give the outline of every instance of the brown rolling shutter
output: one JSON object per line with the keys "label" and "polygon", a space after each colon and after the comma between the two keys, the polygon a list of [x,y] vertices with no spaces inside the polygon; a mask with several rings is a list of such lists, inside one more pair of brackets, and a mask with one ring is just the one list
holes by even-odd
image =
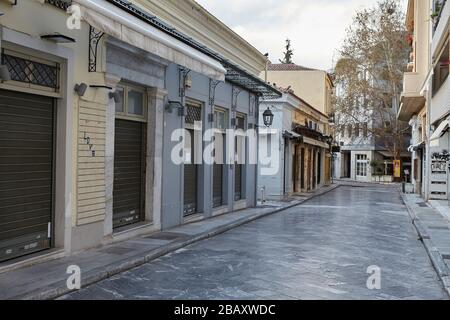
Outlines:
{"label": "brown rolling shutter", "polygon": [[10,91],[0,90],[0,262],[49,248],[51,244],[51,225],[53,213],[53,194],[54,142],[54,100],[51,98]]}
{"label": "brown rolling shutter", "polygon": [[143,220],[145,199],[144,195],[145,169],[146,137],[146,124],[141,122],[116,119],[115,124],[115,142],[114,165],[113,207],[113,227],[116,228],[132,224]]}

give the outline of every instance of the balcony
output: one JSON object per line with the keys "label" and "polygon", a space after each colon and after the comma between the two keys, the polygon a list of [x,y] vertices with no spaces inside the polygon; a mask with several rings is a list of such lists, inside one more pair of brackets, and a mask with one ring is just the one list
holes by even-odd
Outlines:
{"label": "balcony", "polygon": [[441,46],[442,41],[443,41],[448,29],[450,16],[450,2],[446,0],[434,0],[434,12],[432,16],[433,22],[433,30],[432,51],[432,55],[436,54],[436,50]]}
{"label": "balcony", "polygon": [[424,79],[419,73],[411,72],[407,72],[404,74],[403,89],[401,100],[401,104],[399,112],[397,116],[399,120],[404,121],[409,121],[412,116],[420,111],[424,107],[425,103],[425,98],[420,94],[421,88],[423,84]]}

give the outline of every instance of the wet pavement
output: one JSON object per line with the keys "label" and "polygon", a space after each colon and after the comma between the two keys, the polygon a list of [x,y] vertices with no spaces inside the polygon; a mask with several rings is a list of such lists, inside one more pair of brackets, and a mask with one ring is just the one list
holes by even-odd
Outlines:
{"label": "wet pavement", "polygon": [[[448,298],[415,231],[396,187],[374,185],[359,187],[344,186],[299,206],[247,224],[210,239],[192,245],[144,265],[63,297],[61,299],[444,299]],[[369,290],[366,284],[370,275],[366,269],[371,266],[377,266],[381,273],[381,290]]]}

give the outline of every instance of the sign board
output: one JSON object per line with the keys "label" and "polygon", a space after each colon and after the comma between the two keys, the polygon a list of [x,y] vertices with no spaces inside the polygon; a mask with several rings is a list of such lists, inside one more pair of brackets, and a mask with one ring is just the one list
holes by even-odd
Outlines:
{"label": "sign board", "polygon": [[393,164],[394,177],[397,178],[401,178],[401,161],[399,160],[394,160]]}
{"label": "sign board", "polygon": [[430,200],[447,200],[447,182],[448,178],[447,173],[447,162],[442,160],[436,159],[432,159],[431,164],[431,168],[430,191]]}

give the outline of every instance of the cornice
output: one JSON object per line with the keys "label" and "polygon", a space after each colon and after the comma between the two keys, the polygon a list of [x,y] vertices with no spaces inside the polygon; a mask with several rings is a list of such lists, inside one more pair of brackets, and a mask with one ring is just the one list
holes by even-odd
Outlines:
{"label": "cornice", "polygon": [[265,69],[266,57],[241,37],[199,5],[195,1],[189,0],[134,0],[134,3],[163,20],[178,30],[193,38],[251,73],[258,76]]}

